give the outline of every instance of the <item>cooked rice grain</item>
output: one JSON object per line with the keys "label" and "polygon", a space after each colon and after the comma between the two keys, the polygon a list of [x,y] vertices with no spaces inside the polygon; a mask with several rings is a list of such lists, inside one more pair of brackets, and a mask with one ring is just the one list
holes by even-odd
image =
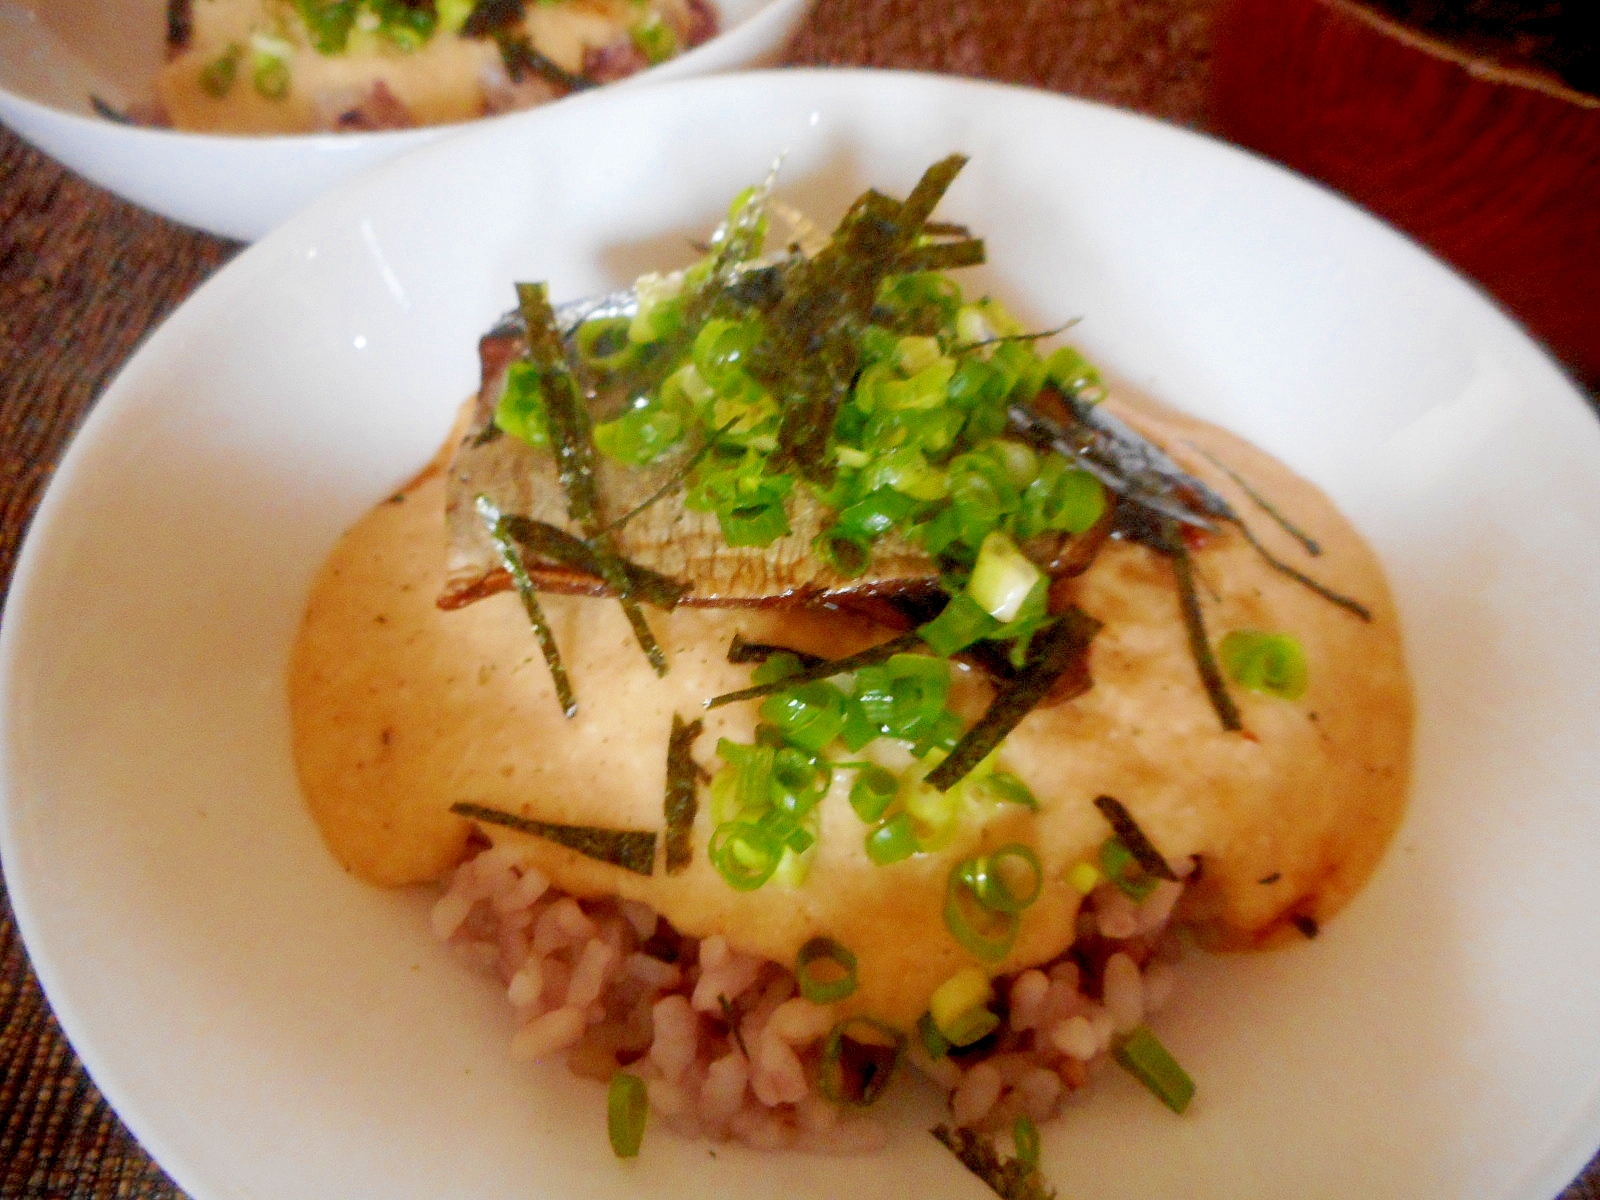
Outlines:
{"label": "cooked rice grain", "polygon": [[[879,1121],[826,1100],[816,1086],[822,1044],[838,1018],[835,1008],[800,998],[790,969],[735,950],[721,934],[698,940],[678,934],[645,905],[632,901],[582,900],[560,893],[537,871],[523,868],[508,849],[490,848],[461,864],[433,908],[431,926],[467,963],[499,977],[518,1021],[510,1055],[524,1062],[563,1052],[573,1073],[604,1081],[622,1066],[642,1076],[657,1121],[685,1137],[739,1141],[755,1147],[835,1154],[865,1153],[881,1148],[888,1134]],[[945,1093],[955,1123],[989,1131],[1006,1128],[1022,1115],[1041,1122],[1055,1115],[1067,1095],[1087,1084],[1090,1064],[1105,1055],[1115,1034],[1133,1029],[1167,1001],[1176,983],[1179,943],[1167,927],[1183,885],[1165,882],[1137,905],[1111,886],[1089,896],[1079,923],[1080,941],[1063,957],[996,982],[1005,1019],[1000,1030],[976,1046],[934,1060],[913,1036],[907,1062]]]}

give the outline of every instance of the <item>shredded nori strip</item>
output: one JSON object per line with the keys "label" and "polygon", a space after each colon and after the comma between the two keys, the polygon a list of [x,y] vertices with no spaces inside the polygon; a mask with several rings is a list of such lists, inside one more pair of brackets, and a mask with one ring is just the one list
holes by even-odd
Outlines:
{"label": "shredded nori strip", "polygon": [[89,98],[92,109],[99,116],[118,124],[129,125],[138,125],[136,121],[124,111],[118,109],[96,93],[91,93]]}
{"label": "shredded nori strip", "polygon": [[1243,729],[1240,713],[1227,688],[1209,642],[1195,585],[1192,560],[1173,519],[1162,516],[1158,529],[1158,547],[1172,562],[1179,595],[1180,607],[1192,656],[1208,697],[1224,729],[1233,732]]}
{"label": "shredded nori strip", "polygon": [[[589,543],[555,526],[516,514],[506,514],[501,519],[508,534],[515,539],[522,549],[543,558],[597,577],[602,575],[601,561]],[[687,585],[618,555],[617,561],[628,580],[631,592],[656,607],[671,611],[689,590]]]}
{"label": "shredded nori strip", "polygon": [[[1239,515],[1231,509],[1221,515],[1234,526],[1269,566],[1329,601],[1349,611],[1364,621],[1371,621],[1372,617],[1369,609],[1361,603],[1332,589],[1274,555],[1259,539]],[[1298,542],[1311,557],[1321,556],[1321,548],[1318,542],[1291,522],[1271,503],[1230,467],[1199,447],[1193,447],[1224,473],[1281,528]]]}
{"label": "shredded nori strip", "polygon": [[947,270],[979,265],[986,261],[985,245],[982,239],[964,238],[958,241],[920,245],[902,254],[896,264],[896,273],[909,273]]}
{"label": "shredded nori strip", "polygon": [[1094,804],[1111,825],[1120,841],[1147,874],[1163,880],[1177,882],[1178,877],[1165,858],[1149,839],[1123,804],[1109,794],[1102,794],[1095,799]]}
{"label": "shredded nori strip", "polygon": [[740,632],[735,632],[728,650],[727,661],[734,664],[763,663],[775,654],[790,654],[796,657],[803,668],[813,667],[826,661],[823,657],[776,644],[748,641]]}
{"label": "shredded nori strip", "polygon": [[1013,678],[999,683],[997,692],[985,714],[959,739],[947,758],[926,776],[926,783],[942,793],[961,780],[1009,734],[1024,717],[1048,695],[1056,683],[1068,670],[1082,663],[1102,623],[1073,606],[1055,622],[1035,635],[1022,669]]}
{"label": "shredded nori strip", "polygon": [[749,1060],[750,1055],[743,1038],[738,1015],[733,1004],[725,994],[719,993],[717,998],[722,1016],[740,1052]]}
{"label": "shredded nori strip", "polygon": [[1295,539],[1311,557],[1318,557],[1321,553],[1320,544],[1291,521],[1272,503],[1263,496],[1235,470],[1203,448],[1190,442],[1190,446],[1228,476],[1234,483],[1286,533]]}
{"label": "shredded nori strip", "polygon": [[823,679],[885,661],[896,654],[909,651],[922,643],[920,636],[912,632],[843,658],[823,660],[785,678],[712,698],[704,703],[708,709],[735,702],[767,696],[802,683]]}
{"label": "shredded nori strip", "polygon": [[551,627],[543,611],[521,555],[518,541],[509,531],[505,517],[501,515],[487,496],[478,495],[475,506],[496,545],[504,567],[510,575],[532,626],[551,675],[557,698],[566,717],[571,718],[576,714],[578,705]]}
{"label": "shredded nori strip", "polygon": [[583,530],[601,576],[618,599],[640,645],[658,676],[667,673],[666,659],[634,597],[632,587],[610,538],[599,525],[600,502],[594,468],[594,450],[588,405],[566,361],[563,345],[544,285],[518,283],[517,290],[527,338],[527,359],[540,371],[540,390],[545,403],[548,428],[569,515]]}
{"label": "shredded nori strip", "polygon": [[929,1131],[933,1137],[953,1153],[964,1166],[1004,1200],[1054,1200],[1056,1190],[1048,1188],[1036,1164],[1028,1164],[1018,1157],[1002,1158],[991,1140],[964,1126],[951,1127],[941,1124]]}
{"label": "shredded nori strip", "polygon": [[482,38],[487,37],[521,22],[525,11],[525,0],[478,0],[461,27],[460,33],[461,37]]}
{"label": "shredded nori strip", "polygon": [[1371,612],[1365,605],[1326,586],[1273,555],[1242,521],[1235,520],[1235,524],[1247,541],[1270,566],[1331,602],[1351,612],[1364,621],[1372,621]]}
{"label": "shredded nori strip", "polygon": [[[860,369],[862,332],[869,323],[882,279],[950,252],[917,243],[934,208],[967,159],[954,154],[930,167],[903,203],[870,189],[857,198],[824,248],[811,258],[797,255],[786,260],[782,293],[767,318],[772,340],[749,358],[749,369],[779,400],[782,412],[772,466],[776,469],[792,468],[811,481],[829,483],[833,469],[826,452],[840,406],[850,393]],[[955,255],[981,262],[982,242],[966,237]]]}
{"label": "shredded nori strip", "polygon": [[570,92],[584,91],[598,86],[598,81],[590,76],[567,71],[537,49],[525,35],[502,29],[495,32],[493,36],[507,73],[513,83],[522,82],[530,73]]}
{"label": "shredded nori strip", "polygon": [[168,0],[167,11],[167,49],[174,51],[180,51],[187,48],[191,40],[193,23],[192,0]]}
{"label": "shredded nori strip", "polygon": [[703,730],[703,722],[699,719],[686,723],[674,712],[667,753],[664,811],[666,824],[665,845],[665,868],[668,875],[679,874],[691,864],[693,851],[692,840],[693,828],[698,806],[697,786],[700,769],[692,754],[693,744]]}
{"label": "shredded nori strip", "polygon": [[653,874],[657,837],[654,831],[621,830],[548,822],[525,817],[469,802],[456,802],[450,808],[451,813],[485,823],[498,825],[554,842],[598,861],[645,876]]}

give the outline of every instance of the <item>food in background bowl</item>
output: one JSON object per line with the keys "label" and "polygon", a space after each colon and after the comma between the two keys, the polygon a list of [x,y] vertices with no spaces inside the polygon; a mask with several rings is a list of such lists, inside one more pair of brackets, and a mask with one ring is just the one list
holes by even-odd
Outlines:
{"label": "food in background bowl", "polygon": [[168,27],[169,60],[158,80],[158,119],[179,129],[201,132],[270,133],[396,129],[454,122],[528,107],[656,65],[708,40],[716,32],[717,16],[706,0],[458,0],[171,0]]}
{"label": "food in background bowl", "polygon": [[870,1149],[885,1131],[862,1114],[906,1059],[950,1094],[949,1142],[969,1163],[995,1160],[980,1138],[1009,1127],[1026,1133],[1110,1055],[1179,1112],[1194,1088],[1149,1024],[1173,982],[1180,926],[1223,948],[1313,936],[1365,881],[1397,825],[1407,785],[1411,712],[1396,619],[1377,560],[1326,498],[1271,459],[1210,424],[1119,404],[1073,348],[1048,353],[992,299],[967,300],[947,271],[983,261],[982,242],[931,214],[962,161],[937,163],[904,202],[866,192],[827,240],[798,220],[772,257],[761,252],[781,211],[765,185],[739,197],[700,262],[613,296],[552,311],[540,286],[520,286],[520,311],[482,341],[483,384],[460,440],[444,458],[349,531],[317,580],[290,668],[297,770],[332,851],[358,876],[382,885],[448,878],[435,930],[500,978],[519,1017],[514,1054],[566,1054],[574,1071],[612,1080],[613,1145],[633,1153],[646,1099],[663,1121],[689,1134],[834,1150]]}

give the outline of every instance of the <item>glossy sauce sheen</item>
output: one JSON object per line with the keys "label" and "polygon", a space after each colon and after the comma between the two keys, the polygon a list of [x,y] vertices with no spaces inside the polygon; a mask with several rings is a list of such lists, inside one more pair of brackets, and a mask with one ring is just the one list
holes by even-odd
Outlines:
{"label": "glossy sauce sheen", "polygon": [[[1188,419],[1136,417],[1141,429],[1237,505],[1259,537],[1283,557],[1372,609],[1368,624],[1274,571],[1232,530],[1209,535],[1194,557],[1211,642],[1237,627],[1293,633],[1310,662],[1310,690],[1294,703],[1233,689],[1247,732],[1224,732],[1199,682],[1186,640],[1170,563],[1141,546],[1113,541],[1078,583],[1077,603],[1105,623],[1090,652],[1094,687],[1077,700],[1032,712],[1005,743],[1000,764],[1026,781],[1042,804],[1037,814],[1013,805],[968,813],[950,847],[883,868],[864,855],[865,828],[847,804],[847,771],[821,806],[822,835],[809,876],[800,887],[733,891],[708,862],[709,800],[703,787],[691,867],[680,875],[637,876],[534,837],[487,830],[496,840],[511,839],[562,888],[579,895],[617,894],[647,902],[688,935],[725,934],[736,948],[789,964],[807,938],[825,932],[857,953],[861,987],[845,1006],[909,1027],[939,984],[972,960],[943,926],[945,880],[958,860],[1015,840],[1037,849],[1046,883],[1000,973],[1053,958],[1073,942],[1079,895],[1064,877],[1078,861],[1093,860],[1110,830],[1092,801],[1103,792],[1119,798],[1169,860],[1200,855],[1203,871],[1184,912],[1216,946],[1265,945],[1307,918],[1322,923],[1347,901],[1373,869],[1401,817],[1409,770],[1411,703],[1394,609],[1375,558],[1326,498],[1274,461],[1223,431]],[[707,721],[695,757],[712,772],[718,736],[749,742],[756,718],[754,702],[703,712],[704,699],[748,685],[750,668],[725,661],[733,634],[836,657],[888,638],[889,631],[831,611],[734,608],[646,612],[672,663],[665,679],[652,674],[614,601],[552,595],[542,598],[573,680],[581,711],[564,720],[519,600],[506,592],[453,612],[441,611],[443,476],[435,468],[399,497],[377,507],[343,538],[317,580],[293,658],[290,681],[298,771],[310,806],[333,853],[357,876],[385,886],[435,879],[461,859],[470,827],[447,809],[462,800],[554,822],[652,830],[662,829],[666,747],[673,714]],[[1188,448],[1191,441],[1219,457],[1322,543],[1324,555],[1310,560],[1222,474]],[[981,708],[983,683],[967,677],[958,689]]]}

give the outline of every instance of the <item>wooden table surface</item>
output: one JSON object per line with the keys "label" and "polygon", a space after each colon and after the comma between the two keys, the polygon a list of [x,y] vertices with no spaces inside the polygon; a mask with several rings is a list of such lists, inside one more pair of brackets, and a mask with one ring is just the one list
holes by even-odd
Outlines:
{"label": "wooden table surface", "polygon": [[[146,334],[240,248],[149,215],[88,184],[0,128],[0,588],[9,582],[23,533],[65,445],[98,394]],[[1082,95],[1206,131],[1211,17],[1214,0],[820,0],[787,52],[790,63],[914,68],[1003,80]],[[182,1195],[123,1128],[68,1047],[31,971],[0,882],[0,1198],[165,1200]],[[1600,1200],[1599,1158],[1560,1200]]]}

